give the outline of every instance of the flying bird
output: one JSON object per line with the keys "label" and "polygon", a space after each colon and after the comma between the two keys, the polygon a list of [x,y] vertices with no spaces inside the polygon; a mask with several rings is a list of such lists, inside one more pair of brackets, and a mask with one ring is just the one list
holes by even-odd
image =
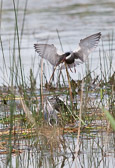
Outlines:
{"label": "flying bird", "polygon": [[[39,56],[47,60],[55,67],[56,67],[60,64],[64,62],[65,62],[68,67],[71,68],[75,67],[75,66],[85,62],[87,59],[89,55],[92,51],[94,51],[98,44],[101,37],[101,32],[94,34],[85,38],[80,40],[79,44],[77,49],[73,51],[69,51],[61,54],[58,53],[56,47],[52,44],[34,44],[35,51],[39,54]],[[62,69],[66,68],[64,67],[66,66],[62,65]]]}

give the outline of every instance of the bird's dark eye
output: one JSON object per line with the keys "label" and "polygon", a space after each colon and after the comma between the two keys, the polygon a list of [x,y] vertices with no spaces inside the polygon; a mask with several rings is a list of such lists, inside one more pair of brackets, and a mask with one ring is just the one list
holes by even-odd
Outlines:
{"label": "bird's dark eye", "polygon": [[72,53],[69,52],[66,52],[65,55],[68,56]]}

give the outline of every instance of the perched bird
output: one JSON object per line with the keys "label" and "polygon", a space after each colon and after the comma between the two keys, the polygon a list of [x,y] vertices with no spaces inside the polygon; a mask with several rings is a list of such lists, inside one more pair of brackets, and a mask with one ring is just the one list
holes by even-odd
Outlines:
{"label": "perched bird", "polygon": [[[81,39],[78,48],[76,50],[67,52],[60,54],[57,51],[56,47],[52,44],[34,44],[34,47],[36,52],[39,53],[39,56],[47,60],[55,67],[56,67],[61,63],[65,62],[68,67],[68,68],[72,68],[81,63],[83,63],[87,60],[88,56],[97,46],[101,37],[101,32],[94,34],[83,39]],[[64,67],[66,66],[62,65],[61,69],[66,68]]]}

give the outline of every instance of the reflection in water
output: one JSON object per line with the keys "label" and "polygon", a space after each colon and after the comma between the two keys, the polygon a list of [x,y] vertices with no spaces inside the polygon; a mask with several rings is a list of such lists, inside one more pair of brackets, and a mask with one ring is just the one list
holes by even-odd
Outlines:
{"label": "reflection in water", "polygon": [[[95,70],[95,76],[100,73],[99,60],[99,48],[102,50],[106,50],[106,56],[110,55],[112,56],[115,49],[115,44],[113,31],[115,26],[115,4],[114,0],[109,1],[105,0],[100,1],[94,0],[78,0],[76,3],[76,0],[44,0],[40,1],[32,0],[33,1],[28,0],[27,9],[24,16],[25,0],[15,0],[18,15],[17,19],[18,23],[19,38],[23,27],[24,28],[21,42],[20,43],[21,50],[20,51],[22,62],[22,68],[24,68],[25,73],[25,77],[28,83],[28,78],[30,71],[30,66],[32,69],[34,74],[37,78],[38,88],[40,83],[39,79],[41,70],[40,63],[40,58],[35,53],[33,44],[37,42],[44,43],[55,44],[58,49],[61,50],[60,44],[56,30],[60,31],[59,32],[64,51],[73,50],[77,47],[76,44],[78,44],[80,39],[97,32],[102,32],[103,38],[102,36],[103,46],[101,41],[98,48],[92,55],[89,60],[90,66],[89,64],[90,71]],[[115,163],[114,156],[114,133],[110,133],[89,131],[88,133],[81,133],[80,141],[81,143],[79,154],[76,162],[74,155],[77,140],[76,138],[76,134],[69,133],[63,136],[62,135],[53,147],[49,139],[44,136],[34,137],[28,139],[24,139],[12,141],[15,149],[20,150],[20,153],[16,154],[12,154],[12,167],[16,168],[16,163],[20,167],[27,167],[31,168],[40,167],[75,167],[77,163],[79,168],[84,168],[100,167],[109,168],[114,167]],[[1,77],[0,85],[4,84],[8,85],[12,74],[14,75],[12,68],[14,64],[18,65],[17,69],[20,70],[18,56],[19,55],[18,44],[15,28],[15,15],[11,1],[1,0],[2,8],[0,11],[0,42],[1,46],[0,55],[0,68],[1,72],[0,79]],[[76,80],[82,78],[85,74],[85,65],[77,66],[77,73],[70,73],[71,77]],[[44,62],[43,67],[47,80],[51,76],[52,68],[45,60]],[[0,166],[5,167],[7,155],[1,155],[0,162]],[[115,71],[114,64],[115,64],[115,60],[113,57],[112,64],[112,70]],[[14,62],[13,55],[15,55],[15,60]],[[17,76],[20,75],[18,70]],[[107,50],[111,49],[111,53]],[[62,73],[65,73],[64,69]],[[104,57],[103,53],[101,56]],[[55,137],[58,138],[57,134]]]}
{"label": "reflection in water", "polygon": [[[113,167],[115,163],[114,156],[114,143],[113,145],[114,134],[110,134],[110,135],[104,132],[99,132],[101,133],[95,132],[90,132],[90,134],[88,134],[82,133],[80,139],[80,149],[79,154],[77,160],[74,155],[75,154],[77,138],[76,140],[76,134],[74,135],[69,134],[62,137],[60,135],[60,139],[58,141],[53,139],[53,142],[51,136],[50,138],[43,136],[39,136],[39,138],[34,138],[25,140],[15,141],[14,143],[15,149],[19,149],[21,153],[17,154],[11,154],[13,155],[12,160],[12,167],[15,168],[17,163],[22,167],[26,167],[30,168],[41,167],[45,168],[46,167],[67,167],[65,168],[73,167],[73,168],[77,166],[77,167],[81,168],[83,167],[87,168],[98,167],[104,167],[109,168]],[[0,158],[0,165],[4,165],[6,159],[5,154],[1,160]]]}

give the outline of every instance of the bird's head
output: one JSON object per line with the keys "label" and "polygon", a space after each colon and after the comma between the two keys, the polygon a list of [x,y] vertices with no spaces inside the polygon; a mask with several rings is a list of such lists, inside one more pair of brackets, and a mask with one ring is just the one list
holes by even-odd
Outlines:
{"label": "bird's head", "polygon": [[68,57],[70,57],[72,52],[67,52],[63,54],[60,59],[57,65],[59,65],[61,63],[65,62]]}
{"label": "bird's head", "polygon": [[71,52],[66,52],[65,55],[67,58],[70,54],[71,56]]}
{"label": "bird's head", "polygon": [[64,62],[67,58],[71,56],[71,52],[65,52],[62,56],[61,62]]}
{"label": "bird's head", "polygon": [[70,59],[72,55],[72,51],[68,52],[66,52],[65,55],[65,60],[66,60]]}

